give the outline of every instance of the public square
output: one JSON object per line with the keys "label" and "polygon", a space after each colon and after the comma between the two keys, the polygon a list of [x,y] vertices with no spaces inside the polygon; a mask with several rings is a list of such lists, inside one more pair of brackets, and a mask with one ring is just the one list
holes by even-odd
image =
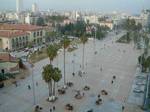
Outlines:
{"label": "public square", "polygon": [[[86,112],[91,109],[93,109],[93,112],[122,112],[122,105],[126,106],[125,107],[125,112],[133,112],[132,108],[137,109],[135,112],[142,112],[137,108],[131,106],[133,105],[128,103],[128,98],[136,72],[137,72],[137,65],[138,61],[137,59],[141,52],[141,51],[137,50],[133,48],[133,43],[128,44],[118,43],[117,44],[116,40],[126,33],[122,31],[117,36],[114,32],[110,32],[106,38],[102,40],[96,40],[95,49],[94,48],[93,40],[88,41],[85,46],[85,74],[81,74],[83,75],[79,77],[78,73],[81,69],[80,65],[82,65],[82,44],[80,44],[78,49],[72,52],[66,52],[66,78],[67,82],[73,82],[73,87],[68,87],[64,95],[60,95],[56,92],[56,96],[59,98],[54,103],[48,102],[46,100],[48,96],[48,89],[47,85],[43,79],[41,73],[42,73],[42,69],[44,65],[49,64],[49,58],[40,61],[34,64],[33,70],[33,74],[35,86],[35,103],[39,105],[43,108],[43,112],[49,112],[49,109],[55,106],[56,108],[55,112],[67,112],[65,109],[65,105],[68,103],[72,104],[74,108],[73,112]],[[30,75],[23,79],[18,81],[18,86],[13,85],[0,89],[0,112],[32,112],[34,109],[33,99],[32,76],[32,70],[30,67]],[[62,71],[63,76],[63,51],[54,59],[53,65],[58,66]],[[101,96],[102,100],[102,104],[98,106],[95,103],[98,94],[100,94],[101,90],[106,90],[109,94],[105,96]],[[81,99],[75,99],[74,96],[79,89],[85,96]],[[63,77],[60,82],[57,84],[56,91],[64,85],[63,84]],[[88,91],[84,91],[83,89],[87,84],[91,89]],[[112,85],[111,82],[114,75],[117,76]],[[27,85],[31,85],[31,90],[28,89]],[[75,76],[72,75],[73,71],[75,72]],[[97,54],[94,54],[94,51],[97,51]],[[38,83],[38,85],[35,84]]]}

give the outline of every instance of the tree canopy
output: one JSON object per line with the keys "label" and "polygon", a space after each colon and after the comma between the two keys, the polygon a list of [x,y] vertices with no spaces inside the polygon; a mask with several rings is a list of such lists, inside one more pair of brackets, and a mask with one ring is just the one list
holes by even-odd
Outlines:
{"label": "tree canopy", "polygon": [[61,33],[65,35],[70,35],[74,36],[79,37],[85,33],[86,29],[86,23],[83,21],[78,21],[75,23],[66,24],[65,26],[61,26],[58,28]]}
{"label": "tree canopy", "polygon": [[50,64],[52,60],[53,62],[53,59],[57,56],[57,52],[58,50],[55,44],[53,45],[49,45],[47,49],[47,54],[50,60]]}
{"label": "tree canopy", "polygon": [[141,30],[142,26],[141,23],[137,23],[136,25],[136,21],[133,19],[127,19],[123,25],[125,30],[126,29],[128,31],[137,31]]}

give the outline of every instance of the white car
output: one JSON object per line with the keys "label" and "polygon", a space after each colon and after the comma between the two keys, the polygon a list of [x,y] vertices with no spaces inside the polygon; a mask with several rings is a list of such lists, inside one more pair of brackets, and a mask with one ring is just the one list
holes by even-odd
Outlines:
{"label": "white car", "polygon": [[139,88],[134,88],[133,92],[138,93],[144,93],[144,91],[143,91]]}

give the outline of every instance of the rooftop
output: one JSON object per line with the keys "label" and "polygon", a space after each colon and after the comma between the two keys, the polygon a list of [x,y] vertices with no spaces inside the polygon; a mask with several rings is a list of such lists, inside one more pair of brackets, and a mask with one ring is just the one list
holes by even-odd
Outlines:
{"label": "rooftop", "polygon": [[27,35],[30,34],[24,31],[11,31],[7,30],[3,31],[5,30],[0,30],[0,37],[4,37],[9,38],[20,36]]}
{"label": "rooftop", "polygon": [[34,25],[24,24],[0,24],[0,30],[16,30],[29,31],[33,31],[42,29],[43,27],[38,26]]}

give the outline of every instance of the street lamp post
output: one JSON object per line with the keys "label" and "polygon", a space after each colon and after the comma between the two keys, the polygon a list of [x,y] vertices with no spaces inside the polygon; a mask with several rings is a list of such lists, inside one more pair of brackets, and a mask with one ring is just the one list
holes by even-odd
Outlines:
{"label": "street lamp post", "polygon": [[34,76],[33,67],[35,66],[33,64],[31,65],[32,69],[32,84],[33,92],[33,96],[34,106],[36,104],[35,91]]}
{"label": "street lamp post", "polygon": [[65,68],[66,68],[65,61],[66,63],[65,54],[66,56],[65,49],[65,36],[63,36],[63,43],[64,49],[63,47],[64,52],[63,50],[64,54],[64,86],[65,90],[67,88],[66,83],[66,75],[65,77],[66,73],[66,69]]}
{"label": "street lamp post", "polygon": [[[36,103],[35,90],[34,77],[34,71],[32,70],[34,70],[33,66],[34,68],[33,62],[32,64],[30,60],[29,59],[28,61],[30,65],[32,73],[32,77],[31,75],[32,79],[32,83],[33,93],[33,102],[34,106]],[[30,54],[28,57],[28,59],[30,58]]]}
{"label": "street lamp post", "polygon": [[72,74],[74,77],[75,73],[75,58],[76,54],[74,52],[73,55],[73,62],[72,60],[73,66],[73,72]]}
{"label": "street lamp post", "polygon": [[94,34],[94,41],[93,39],[94,47],[94,54],[97,54],[96,47],[96,35],[97,37],[96,33],[97,29],[96,26],[93,26]]}

